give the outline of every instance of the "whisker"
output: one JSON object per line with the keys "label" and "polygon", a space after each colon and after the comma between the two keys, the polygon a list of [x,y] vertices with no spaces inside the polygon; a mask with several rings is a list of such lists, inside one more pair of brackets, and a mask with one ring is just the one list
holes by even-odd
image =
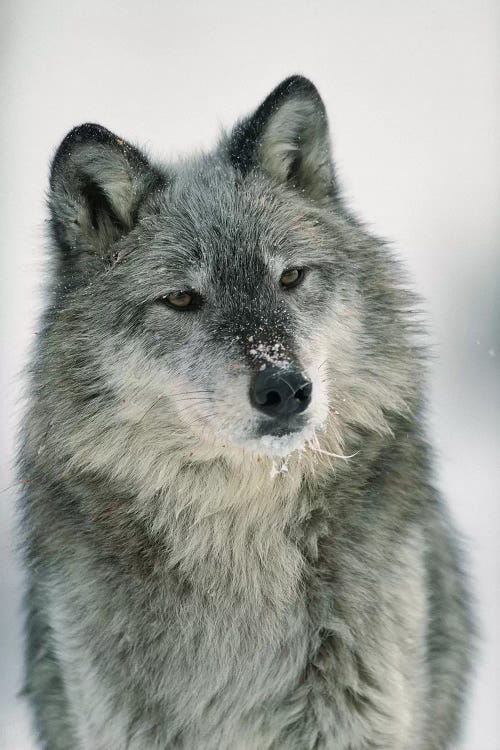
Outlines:
{"label": "whisker", "polygon": [[162,395],[152,403],[150,407],[146,410],[138,422],[139,425],[147,415],[149,413],[153,410],[153,409],[159,402],[167,397],[166,395]]}
{"label": "whisker", "polygon": [[204,396],[200,396],[198,397],[195,396],[191,397],[183,397],[179,398],[175,397],[174,406],[176,401],[177,402],[181,402],[192,401],[203,402],[212,401],[215,399]]}
{"label": "whisker", "polygon": [[286,384],[290,389],[290,390],[294,396],[296,392],[292,386],[285,380],[280,376],[278,376],[278,380]]}
{"label": "whisker", "polygon": [[[139,425],[143,420],[155,407],[161,400],[170,398],[171,394],[163,394],[156,399],[146,410],[138,421]],[[214,400],[205,396],[198,396],[200,397],[179,398],[175,397],[177,401],[186,401],[209,402]]]}
{"label": "whisker", "polygon": [[174,415],[180,415],[185,413],[191,410],[192,409],[192,405],[188,405],[183,408],[179,409],[176,409],[176,410]]}
{"label": "whisker", "polygon": [[356,451],[355,453],[348,455],[337,454],[332,452],[326,451],[320,448],[314,448],[315,452],[319,453],[333,457],[342,459],[347,460],[352,458],[358,455],[359,451]]}
{"label": "whisker", "polygon": [[191,429],[192,425],[202,420],[213,417],[216,415],[216,411],[205,415],[202,415],[189,423],[186,427],[186,429]]}
{"label": "whisker", "polygon": [[200,389],[198,390],[190,391],[186,391],[178,393],[177,392],[173,391],[168,395],[177,396],[182,396],[187,395],[200,394],[211,393],[211,394],[215,393],[215,389]]}
{"label": "whisker", "polygon": [[313,437],[309,442],[309,446],[313,454],[314,460],[317,464],[319,464],[323,456],[328,456],[327,464],[333,472],[334,470],[334,466],[331,458],[336,456],[328,452],[321,451],[319,444],[319,439],[315,431]]}

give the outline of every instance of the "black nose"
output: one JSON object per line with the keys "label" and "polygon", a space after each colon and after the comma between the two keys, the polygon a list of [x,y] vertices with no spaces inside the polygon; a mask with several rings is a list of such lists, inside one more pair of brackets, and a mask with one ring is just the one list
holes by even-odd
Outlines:
{"label": "black nose", "polygon": [[312,384],[297,368],[291,367],[283,368],[268,367],[260,372],[255,379],[251,388],[251,401],[254,407],[269,416],[280,418],[286,418],[305,411],[311,402]]}

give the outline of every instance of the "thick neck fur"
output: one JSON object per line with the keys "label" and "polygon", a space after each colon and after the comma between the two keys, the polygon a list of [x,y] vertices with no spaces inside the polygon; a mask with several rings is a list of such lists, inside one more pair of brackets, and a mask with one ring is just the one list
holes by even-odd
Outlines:
{"label": "thick neck fur", "polygon": [[[161,550],[161,564],[190,586],[226,607],[227,591],[259,608],[266,600],[279,610],[291,604],[299,593],[305,560],[315,558],[322,521],[334,512],[336,487],[366,471],[391,434],[391,426],[383,417],[383,408],[362,415],[372,423],[371,433],[339,424],[339,413],[330,421],[330,428],[318,433],[318,442],[302,452],[295,451],[287,460],[275,459],[199,439],[187,444],[185,435],[172,429],[167,411],[154,407],[138,420],[137,412],[125,410],[118,421],[114,403],[87,418],[68,419],[61,399],[51,417],[39,415],[28,423],[28,439],[35,454],[32,461],[37,481],[46,481],[62,463],[66,468],[62,475],[57,471],[57,493],[76,501],[83,526],[102,538],[103,548],[128,559],[140,528],[141,542],[138,556],[149,545]],[[58,420],[67,418],[65,431],[58,429]],[[338,458],[344,451],[353,451],[353,458]],[[42,516],[40,522],[46,527],[53,521]],[[62,502],[61,511],[67,522],[67,509]],[[48,424],[49,428],[42,434],[40,425]],[[57,512],[55,503],[48,513]]]}

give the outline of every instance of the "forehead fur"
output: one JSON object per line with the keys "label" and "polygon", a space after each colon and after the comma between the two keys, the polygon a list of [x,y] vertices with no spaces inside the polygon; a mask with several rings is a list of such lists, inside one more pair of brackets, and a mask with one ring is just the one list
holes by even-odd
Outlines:
{"label": "forehead fur", "polygon": [[308,241],[318,242],[322,236],[321,214],[311,206],[307,206],[299,198],[275,184],[263,174],[255,172],[243,176],[228,163],[222,162],[215,157],[206,157],[192,162],[184,162],[172,170],[172,176],[157,205],[158,215],[157,228],[165,242],[183,246],[197,259],[211,257],[220,249],[226,250],[229,244],[241,256],[258,251],[268,253],[290,253],[290,245],[306,246]]}

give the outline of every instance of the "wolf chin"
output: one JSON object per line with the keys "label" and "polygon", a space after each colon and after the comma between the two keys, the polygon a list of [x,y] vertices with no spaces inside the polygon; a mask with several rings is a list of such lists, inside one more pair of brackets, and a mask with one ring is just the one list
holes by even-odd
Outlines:
{"label": "wolf chin", "polygon": [[23,480],[22,541],[28,577],[26,604],[26,685],[41,749],[54,750],[445,750],[458,738],[470,663],[471,615],[456,536],[432,480],[431,458],[423,419],[425,347],[415,301],[396,259],[349,211],[342,198],[331,157],[327,115],[314,84],[297,75],[282,82],[252,114],[223,135],[213,152],[162,165],[99,125],[85,124],[68,133],[52,161],[49,196],[52,269],[47,304],[30,369],[28,401],[19,457],[19,478]]}

